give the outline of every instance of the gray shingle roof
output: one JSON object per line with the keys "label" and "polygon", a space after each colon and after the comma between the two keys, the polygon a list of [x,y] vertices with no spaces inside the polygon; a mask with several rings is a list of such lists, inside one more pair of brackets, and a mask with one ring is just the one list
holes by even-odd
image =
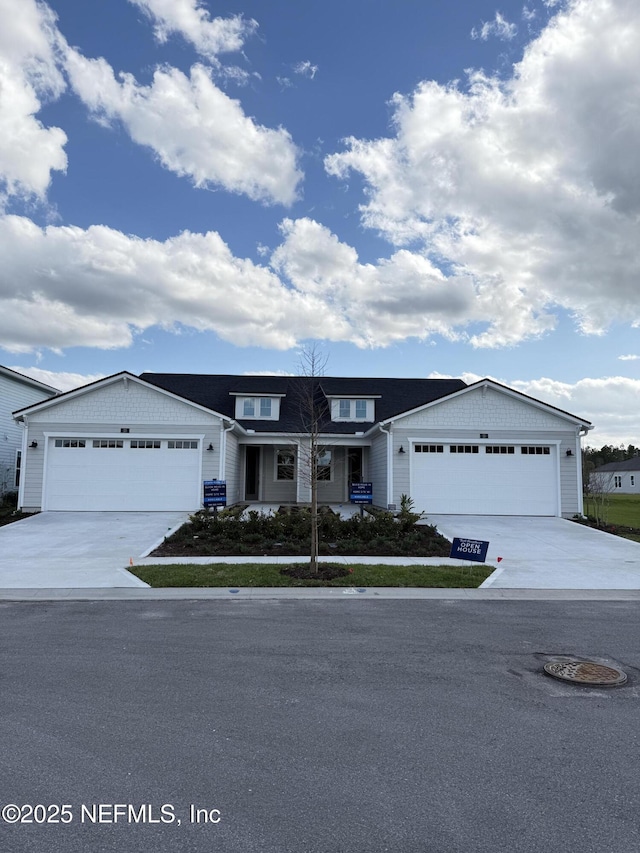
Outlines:
{"label": "gray shingle roof", "polygon": [[[260,376],[153,373],[142,373],[139,378],[235,420],[235,394],[266,396],[283,393],[279,421],[237,420],[241,425],[259,432],[304,432],[300,415],[300,394],[314,387],[318,399],[325,399],[325,395],[341,397],[375,397],[375,422],[382,421],[465,388],[466,384],[461,379],[413,379],[379,378]],[[351,434],[368,429],[372,423],[352,422],[332,423],[328,421],[322,425],[322,432],[330,433]]]}
{"label": "gray shingle roof", "polygon": [[604,472],[631,471],[640,471],[640,457],[635,457],[624,461],[607,463],[595,469],[595,473]]}

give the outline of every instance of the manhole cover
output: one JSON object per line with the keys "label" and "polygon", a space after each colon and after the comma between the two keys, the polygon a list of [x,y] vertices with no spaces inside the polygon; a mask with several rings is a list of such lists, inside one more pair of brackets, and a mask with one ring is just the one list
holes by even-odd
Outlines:
{"label": "manhole cover", "polygon": [[621,670],[592,661],[553,661],[544,665],[544,672],[548,675],[558,679],[583,685],[610,686],[618,686],[627,682],[627,675]]}

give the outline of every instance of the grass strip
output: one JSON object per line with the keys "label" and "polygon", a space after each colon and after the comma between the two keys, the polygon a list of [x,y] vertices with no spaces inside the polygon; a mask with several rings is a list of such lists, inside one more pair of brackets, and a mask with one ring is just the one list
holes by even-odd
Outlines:
{"label": "grass strip", "polygon": [[347,567],[353,570],[347,575],[328,581],[322,580],[294,579],[280,573],[281,565],[255,563],[237,564],[220,564],[201,565],[177,564],[137,566],[128,570],[153,588],[172,587],[347,587],[409,587],[432,588],[477,588],[495,569],[482,564],[471,564],[467,566],[449,566],[395,565],[377,564],[373,565],[353,564]]}

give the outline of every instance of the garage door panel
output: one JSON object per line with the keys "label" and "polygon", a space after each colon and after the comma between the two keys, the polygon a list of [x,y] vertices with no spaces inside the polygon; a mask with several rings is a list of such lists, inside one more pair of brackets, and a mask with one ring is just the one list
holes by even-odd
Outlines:
{"label": "garage door panel", "polygon": [[93,447],[87,442],[85,447],[57,447],[52,439],[49,449],[46,477],[46,499],[44,504],[48,510],[85,511],[149,511],[193,510],[199,506],[200,494],[200,454],[198,449],[168,449],[167,440],[160,441],[160,448],[132,448],[126,440],[123,447]]}
{"label": "garage door panel", "polygon": [[411,455],[411,489],[416,508],[427,513],[518,515],[556,515],[558,500],[558,477],[555,446],[547,446],[545,451],[527,448],[523,453],[519,445],[513,445],[513,451],[509,453],[506,447],[489,452],[480,444],[477,453],[450,452],[450,446],[445,444],[442,452],[415,452],[415,447]]}

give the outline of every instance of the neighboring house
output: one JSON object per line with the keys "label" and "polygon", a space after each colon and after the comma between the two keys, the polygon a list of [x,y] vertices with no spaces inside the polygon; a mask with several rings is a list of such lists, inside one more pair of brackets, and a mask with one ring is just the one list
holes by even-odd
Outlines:
{"label": "neighboring house", "polygon": [[160,374],[144,373],[139,378],[125,371],[13,413],[24,424],[29,446],[18,501],[23,510],[194,510],[202,506],[203,480],[226,480],[228,502],[308,503],[310,494],[304,453],[309,444],[304,421],[304,399],[311,390],[322,417],[321,442],[324,449],[319,470],[319,500],[325,503],[348,503],[350,482],[372,482],[374,504],[379,507],[398,506],[403,493],[413,498],[417,510],[433,513],[571,516],[582,511],[581,438],[591,427],[590,422],[487,379],[468,386],[460,379],[411,379]]}
{"label": "neighboring house", "polygon": [[633,494],[640,494],[640,457],[635,457],[624,461],[608,463],[597,468],[590,474],[590,483],[593,488],[605,488],[608,493]]}
{"label": "neighboring house", "polygon": [[23,429],[12,416],[12,412],[19,408],[33,404],[58,394],[57,390],[22,374],[0,365],[0,495],[18,490],[23,454]]}

